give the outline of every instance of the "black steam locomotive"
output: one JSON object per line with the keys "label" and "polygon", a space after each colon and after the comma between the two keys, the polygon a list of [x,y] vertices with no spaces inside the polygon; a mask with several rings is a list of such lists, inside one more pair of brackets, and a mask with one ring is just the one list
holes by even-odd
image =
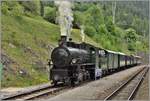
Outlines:
{"label": "black steam locomotive", "polygon": [[127,55],[123,53],[111,51],[105,49],[99,48],[87,43],[79,43],[79,44],[74,42],[61,40],[58,47],[57,47],[52,51],[51,58],[53,64],[51,69],[50,70],[50,80],[52,80],[55,85],[59,82],[63,82],[65,84],[76,84],[81,82],[85,80],[94,80],[99,78],[103,76],[104,75],[114,72],[125,69],[129,67],[137,65],[141,63],[141,59],[139,56]]}

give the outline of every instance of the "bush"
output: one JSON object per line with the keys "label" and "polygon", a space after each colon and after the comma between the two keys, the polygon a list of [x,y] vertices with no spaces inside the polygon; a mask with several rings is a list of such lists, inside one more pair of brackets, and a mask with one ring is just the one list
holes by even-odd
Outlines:
{"label": "bush", "polygon": [[45,19],[50,22],[55,23],[56,15],[56,8],[46,7],[45,6],[44,11],[45,11],[44,18]]}
{"label": "bush", "polygon": [[77,11],[75,11],[73,15],[74,15],[73,18],[74,16],[74,20],[73,23],[75,27],[76,25],[79,29],[80,25],[84,25],[85,21],[84,23],[85,19],[85,17],[84,13]]}
{"label": "bush", "polygon": [[86,11],[84,16],[86,16],[85,24],[91,25],[92,26],[97,30],[98,30],[98,26],[101,24],[104,24],[104,17],[100,8],[101,7],[95,6],[97,5],[93,5]]}
{"label": "bush", "polygon": [[95,33],[96,34],[97,33],[95,29],[91,26],[86,26],[85,28],[85,32],[88,36],[93,37]]}
{"label": "bush", "polygon": [[92,3],[78,2],[80,3],[74,3],[74,7],[75,5],[74,10],[83,12],[90,8],[92,4]]}
{"label": "bush", "polygon": [[135,44],[133,43],[129,43],[128,46],[128,50],[133,51],[135,51]]}
{"label": "bush", "polygon": [[110,16],[106,18],[108,20],[106,21],[105,22],[106,26],[108,31],[110,32],[114,32],[115,28],[115,27],[112,21],[112,17]]}
{"label": "bush", "polygon": [[9,13],[8,9],[9,7],[6,2],[3,1],[1,5],[1,9],[3,14],[8,14]]}
{"label": "bush", "polygon": [[22,15],[24,12],[24,8],[16,1],[3,1],[2,4],[2,13],[5,14],[13,15],[18,16]]}
{"label": "bush", "polygon": [[17,3],[15,7],[13,8],[12,13],[14,15],[18,16],[23,15],[24,11],[24,9],[21,5]]}
{"label": "bush", "polygon": [[132,42],[136,41],[138,37],[135,30],[131,28],[130,28],[126,30],[126,34],[125,38],[129,43]]}
{"label": "bush", "polygon": [[31,1],[20,1],[20,3],[24,8],[25,12],[31,12],[32,14],[39,15],[40,13],[40,1],[38,0],[33,0]]}
{"label": "bush", "polygon": [[106,24],[103,24],[99,26],[99,32],[98,30],[99,34],[108,34],[108,31],[105,25]]}

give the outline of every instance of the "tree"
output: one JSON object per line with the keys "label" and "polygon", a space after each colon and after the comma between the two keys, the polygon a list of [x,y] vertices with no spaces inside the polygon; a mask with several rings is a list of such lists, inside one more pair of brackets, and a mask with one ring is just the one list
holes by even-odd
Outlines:
{"label": "tree", "polygon": [[10,1],[3,1],[1,5],[2,7],[2,12],[3,14],[7,14],[11,15],[18,16],[22,15],[24,12],[23,13],[24,9],[17,1],[12,1],[14,2]]}
{"label": "tree", "polygon": [[56,15],[56,8],[46,7],[44,7],[45,14],[44,15],[44,19],[45,19],[50,22],[53,23],[55,23]]}
{"label": "tree", "polygon": [[138,39],[138,37],[135,30],[131,28],[130,28],[126,30],[126,34],[125,38],[128,44],[128,49],[131,51],[135,51],[136,47],[135,48],[136,44],[135,44]]}
{"label": "tree", "polygon": [[39,15],[40,13],[40,1],[38,0],[34,0],[32,1],[20,1],[20,3],[24,8],[25,12],[31,12],[32,14]]}
{"label": "tree", "polygon": [[110,32],[114,32],[115,28],[115,27],[112,21],[112,17],[110,16],[106,18],[107,20],[105,23],[108,31]]}
{"label": "tree", "polygon": [[128,43],[129,42],[136,41],[137,39],[138,38],[135,30],[131,28],[130,28],[126,30],[126,36],[125,37]]}
{"label": "tree", "polygon": [[104,24],[104,16],[103,16],[101,8],[97,5],[95,5],[93,4],[85,13],[85,15],[84,13],[85,19],[84,24],[87,25],[88,25],[94,28],[96,32],[99,32],[100,25],[103,24]]}
{"label": "tree", "polygon": [[88,36],[93,37],[95,33],[96,34],[97,33],[95,29],[91,26],[86,26],[85,28],[85,32]]}

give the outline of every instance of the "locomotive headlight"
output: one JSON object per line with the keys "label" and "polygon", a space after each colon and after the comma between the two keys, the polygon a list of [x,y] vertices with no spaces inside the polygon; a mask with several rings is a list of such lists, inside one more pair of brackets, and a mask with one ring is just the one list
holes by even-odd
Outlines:
{"label": "locomotive headlight", "polygon": [[77,59],[72,59],[72,63],[75,64],[77,61]]}

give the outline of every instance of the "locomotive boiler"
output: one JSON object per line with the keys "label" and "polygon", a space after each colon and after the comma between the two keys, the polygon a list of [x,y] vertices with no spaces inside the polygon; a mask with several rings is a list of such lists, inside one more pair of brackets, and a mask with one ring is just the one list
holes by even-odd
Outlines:
{"label": "locomotive boiler", "polygon": [[56,48],[55,48],[52,53],[51,58],[53,63],[55,67],[60,68],[64,68],[66,67],[75,65],[88,62],[89,60],[90,62],[89,56],[89,52],[86,50],[76,48],[64,46],[60,46]]}

